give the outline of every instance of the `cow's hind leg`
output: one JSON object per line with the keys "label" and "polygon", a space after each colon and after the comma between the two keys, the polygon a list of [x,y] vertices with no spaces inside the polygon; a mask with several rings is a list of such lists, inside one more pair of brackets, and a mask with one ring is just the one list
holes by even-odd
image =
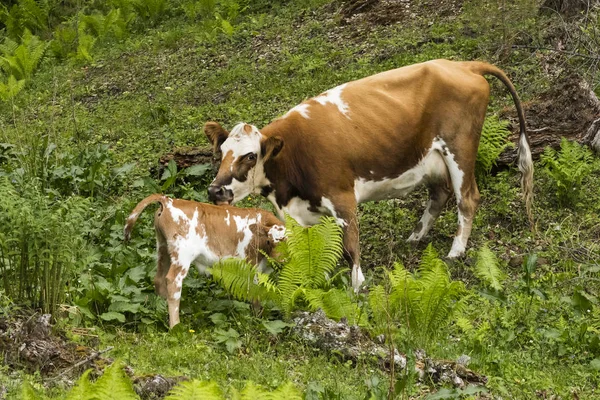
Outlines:
{"label": "cow's hind leg", "polygon": [[429,184],[428,187],[430,197],[426,208],[420,220],[417,224],[413,232],[407,240],[410,243],[417,243],[427,234],[440,214],[449,197],[452,192],[449,177],[446,170],[444,172],[443,178]]}
{"label": "cow's hind leg", "polygon": [[[472,225],[475,213],[479,204],[480,196],[476,182],[474,173],[475,167],[475,160],[473,156],[471,160],[468,157],[458,158],[442,140],[438,145],[446,163],[450,176],[453,191],[457,200],[458,210],[458,227],[457,232],[454,238],[452,247],[448,255],[449,258],[456,258],[463,255],[472,229]],[[476,154],[477,148],[475,147],[472,154]],[[474,147],[479,143],[473,141]]]}

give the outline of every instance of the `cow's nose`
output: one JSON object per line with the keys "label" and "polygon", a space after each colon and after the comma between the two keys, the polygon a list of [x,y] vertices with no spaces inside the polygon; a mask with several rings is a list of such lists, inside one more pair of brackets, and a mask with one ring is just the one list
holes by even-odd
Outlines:
{"label": "cow's nose", "polygon": [[218,200],[219,195],[222,195],[224,190],[223,186],[214,185],[210,185],[208,188],[208,192],[209,198],[210,201],[215,202]]}
{"label": "cow's nose", "polygon": [[216,204],[230,204],[233,199],[233,193],[231,190],[227,189],[223,186],[215,185],[210,185],[208,188],[209,200]]}

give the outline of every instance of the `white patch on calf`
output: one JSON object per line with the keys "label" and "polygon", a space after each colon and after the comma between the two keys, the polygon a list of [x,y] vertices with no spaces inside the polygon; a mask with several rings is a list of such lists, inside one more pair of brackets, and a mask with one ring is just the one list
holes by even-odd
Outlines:
{"label": "white patch on calf", "polygon": [[368,201],[382,200],[401,197],[406,195],[423,182],[426,176],[432,177],[443,175],[446,169],[446,166],[440,153],[432,147],[422,159],[412,168],[406,171],[399,176],[394,178],[386,178],[378,181],[368,180],[362,177],[355,180],[354,190],[356,199],[358,203]]}
{"label": "white patch on calf", "polygon": [[173,200],[169,198],[166,203],[166,207],[169,211],[172,217],[175,222],[180,223],[180,221],[187,221],[189,220],[186,214],[180,209],[174,206],[173,205]]}
{"label": "white patch on calf", "polygon": [[297,105],[291,109],[284,115],[283,114],[282,118],[286,118],[290,116],[291,113],[296,112],[300,114],[303,118],[308,119],[309,119],[309,115],[308,111],[309,105],[310,104],[302,103],[298,105]]}
{"label": "white patch on calf", "polygon": [[273,225],[268,232],[268,234],[272,239],[276,244],[284,239],[285,239],[286,231],[286,230],[285,226],[281,225]]}
{"label": "white patch on calf", "polygon": [[343,91],[347,84],[343,84],[329,90],[318,96],[312,99],[323,105],[330,103],[336,106],[341,113],[349,119],[348,115],[349,107],[347,103],[343,101],[341,96]]}
{"label": "white patch on calf", "polygon": [[227,215],[224,220],[225,220],[225,221],[228,227],[229,225],[230,227],[230,214],[229,210],[226,210]]}
{"label": "white patch on calf", "polygon": [[252,239],[253,235],[250,226],[261,222],[261,214],[257,214],[257,218],[251,218],[247,216],[243,218],[239,216],[233,216],[236,226],[238,234],[239,233],[243,232],[244,236],[238,243],[235,256],[237,256],[241,258],[245,258],[246,254],[246,249]]}

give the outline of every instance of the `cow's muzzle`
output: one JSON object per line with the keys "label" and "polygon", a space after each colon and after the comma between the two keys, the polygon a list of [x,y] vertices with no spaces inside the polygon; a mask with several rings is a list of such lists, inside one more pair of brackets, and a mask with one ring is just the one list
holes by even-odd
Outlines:
{"label": "cow's muzzle", "polygon": [[210,201],[218,205],[225,204],[230,204],[233,200],[233,193],[231,189],[227,189],[223,186],[213,185],[208,186],[208,196]]}

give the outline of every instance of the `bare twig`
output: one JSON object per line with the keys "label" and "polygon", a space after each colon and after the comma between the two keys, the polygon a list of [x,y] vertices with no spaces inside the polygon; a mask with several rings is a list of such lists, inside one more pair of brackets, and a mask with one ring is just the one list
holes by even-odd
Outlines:
{"label": "bare twig", "polygon": [[70,367],[64,370],[59,374],[49,379],[57,379],[65,375],[72,370],[77,368],[94,360],[100,356],[101,355],[110,351],[115,348],[113,347],[115,346],[110,346],[105,349],[101,351],[94,352],[84,359],[76,363]]}

